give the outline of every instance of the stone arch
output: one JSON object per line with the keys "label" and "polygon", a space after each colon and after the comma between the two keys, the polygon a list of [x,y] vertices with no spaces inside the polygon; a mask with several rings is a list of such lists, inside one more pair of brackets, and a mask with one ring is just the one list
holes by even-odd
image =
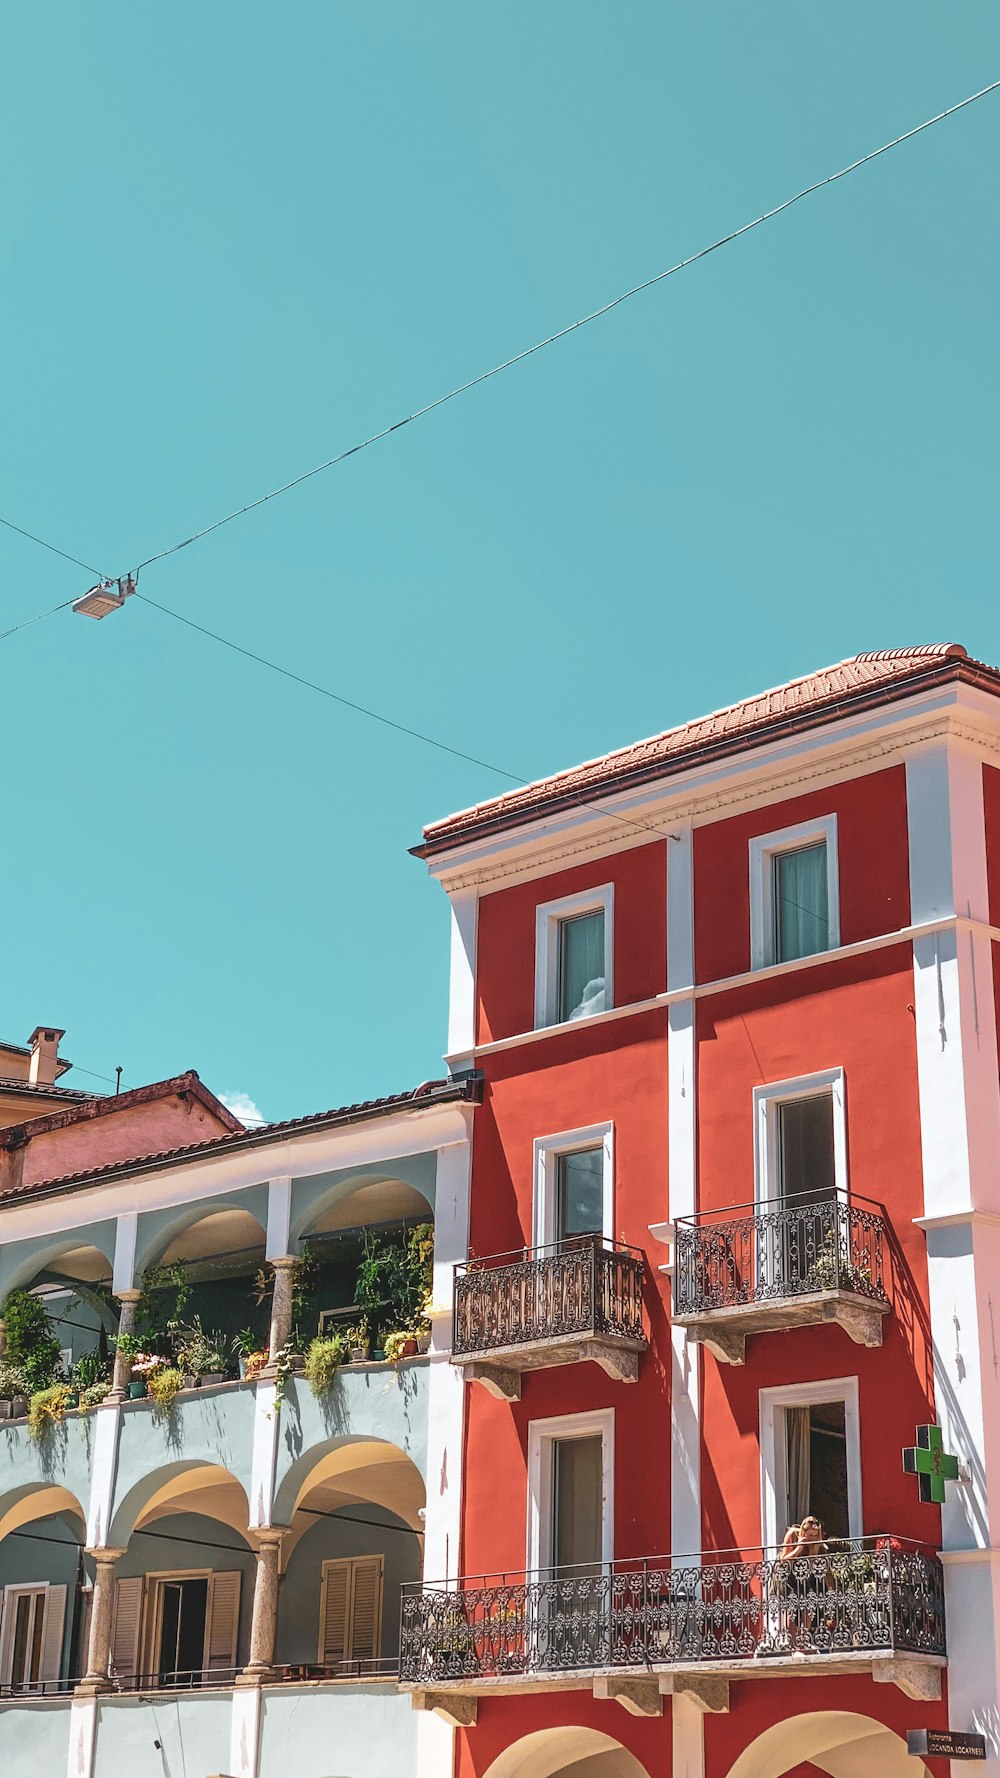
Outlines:
{"label": "stone arch", "polygon": [[741,1753],[729,1771],[728,1778],[778,1778],[804,1764],[810,1764],[834,1778],[930,1778],[923,1763],[908,1755],[905,1740],[878,1720],[853,1712],[821,1711],[787,1718],[764,1731]]}
{"label": "stone arch", "polygon": [[296,1512],[307,1500],[321,1493],[356,1500],[367,1500],[393,1514],[418,1533],[423,1529],[421,1514],[426,1498],[423,1476],[411,1457],[389,1440],[354,1435],[335,1436],[310,1446],[290,1467],[274,1493],[273,1523],[292,1526]]}
{"label": "stone arch", "polygon": [[415,1216],[433,1221],[435,1196],[435,1155],[428,1153],[354,1168],[343,1174],[328,1174],[294,1181],[291,1237],[296,1245],[323,1225],[335,1228],[337,1208],[352,1198],[357,1201],[357,1214],[349,1214],[341,1226]]}
{"label": "stone arch", "polygon": [[126,1547],[133,1532],[158,1517],[180,1513],[197,1513],[220,1520],[244,1538],[249,1517],[249,1508],[246,1491],[236,1476],[216,1461],[189,1456],[154,1468],[134,1484],[115,1507],[105,1542],[112,1547]]}
{"label": "stone arch", "polygon": [[484,1778],[636,1778],[649,1778],[646,1769],[637,1758],[609,1735],[590,1728],[575,1726],[563,1726],[535,1732],[524,1737],[500,1754],[490,1766]]}
{"label": "stone arch", "polygon": [[82,1529],[86,1521],[85,1510],[77,1497],[66,1487],[55,1483],[30,1482],[0,1494],[0,1540],[33,1521],[58,1515],[70,1515],[79,1521]]}
{"label": "stone arch", "polygon": [[[43,1273],[55,1273],[60,1260],[74,1254],[95,1253],[107,1262],[107,1277],[111,1276],[114,1260],[115,1223],[110,1222],[77,1230],[70,1229],[24,1242],[11,1243],[0,1256],[0,1309],[12,1291],[31,1287]],[[60,1272],[59,1277],[71,1283],[77,1282],[70,1274]]]}
{"label": "stone arch", "polygon": [[[135,1278],[138,1285],[146,1268],[161,1261],[182,1238],[199,1225],[219,1218],[223,1223],[253,1231],[262,1256],[266,1242],[266,1197],[259,1196],[267,1188],[259,1188],[257,1192],[205,1200],[166,1211],[153,1213],[140,1219],[135,1261]],[[184,1254],[184,1258],[204,1256]]]}

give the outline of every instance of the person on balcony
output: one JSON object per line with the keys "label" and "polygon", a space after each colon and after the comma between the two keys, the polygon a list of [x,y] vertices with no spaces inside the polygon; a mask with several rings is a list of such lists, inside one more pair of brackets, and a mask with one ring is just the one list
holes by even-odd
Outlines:
{"label": "person on balcony", "polygon": [[[800,1523],[787,1528],[767,1585],[772,1602],[768,1610],[766,1635],[755,1651],[758,1656],[783,1653],[804,1654],[816,1650],[813,1637],[818,1615],[817,1599],[827,1590],[829,1577],[826,1565],[820,1567],[818,1559],[828,1554],[823,1526],[816,1516],[808,1515]],[[793,1565],[808,1558],[808,1566],[797,1570]]]}

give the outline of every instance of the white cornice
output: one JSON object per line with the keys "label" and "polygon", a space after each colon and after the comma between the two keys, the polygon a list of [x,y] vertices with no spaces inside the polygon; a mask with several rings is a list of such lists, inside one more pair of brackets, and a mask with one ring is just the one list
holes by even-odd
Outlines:
{"label": "white cornice", "polygon": [[606,795],[594,792],[594,802],[531,820],[513,830],[461,845],[428,867],[449,894],[468,888],[484,892],[548,874],[560,867],[598,855],[607,856],[670,837],[671,825],[687,820],[697,826],[718,820],[723,814],[782,800],[821,784],[866,775],[945,737],[985,755],[1000,758],[1000,731],[995,700],[972,687],[951,683],[904,701],[765,746],[751,745],[744,754],[727,756],[630,791]]}

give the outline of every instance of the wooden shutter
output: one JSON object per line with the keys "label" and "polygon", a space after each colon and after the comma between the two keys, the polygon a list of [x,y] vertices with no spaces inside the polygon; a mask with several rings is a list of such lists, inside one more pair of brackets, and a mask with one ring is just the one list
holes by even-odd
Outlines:
{"label": "wooden shutter", "polygon": [[240,1571],[220,1571],[209,1575],[206,1626],[204,1664],[206,1670],[232,1670],[236,1668],[241,1576]]}
{"label": "wooden shutter", "polygon": [[3,1591],[0,1613],[0,1684],[8,1686],[11,1682],[11,1673],[14,1625],[17,1595],[14,1586],[9,1586]]}
{"label": "wooden shutter", "polygon": [[383,1559],[380,1555],[356,1559],[353,1564],[353,1585],[350,1659],[368,1662],[380,1653]]}
{"label": "wooden shutter", "polygon": [[111,1642],[110,1668],[113,1674],[121,1678],[134,1678],[138,1671],[139,1645],[144,1586],[144,1576],[118,1580],[116,1585]]}
{"label": "wooden shutter", "polygon": [[377,1656],[380,1650],[383,1558],[379,1555],[349,1559],[339,1559],[324,1563],[321,1611],[319,1659],[322,1664],[332,1666],[344,1661],[367,1661]]}
{"label": "wooden shutter", "polygon": [[338,1560],[324,1563],[320,1621],[319,1660],[322,1665],[335,1665],[346,1658],[349,1642],[349,1626],[351,1563],[347,1560]]}
{"label": "wooden shutter", "polygon": [[56,1681],[62,1677],[62,1657],[67,1588],[65,1584],[48,1586],[45,1599],[39,1678],[44,1682]]}

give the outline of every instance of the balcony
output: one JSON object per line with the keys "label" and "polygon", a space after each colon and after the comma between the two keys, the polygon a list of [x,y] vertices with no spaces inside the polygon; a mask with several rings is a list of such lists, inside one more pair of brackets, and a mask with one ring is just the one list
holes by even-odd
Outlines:
{"label": "balcony", "polygon": [[886,1258],[885,1226],[877,1205],[838,1197],[809,1202],[778,1200],[744,1207],[749,1213],[737,1217],[731,1212],[679,1219],[675,1223],[673,1321],[685,1327],[689,1339],[705,1344],[722,1363],[743,1364],[747,1335],[833,1321],[856,1343],[875,1348],[882,1344],[882,1318],[890,1310],[885,1288]]}
{"label": "balcony", "polygon": [[728,1682],[791,1673],[866,1673],[917,1698],[937,1698],[945,1655],[943,1576],[937,1555],[885,1535],[832,1546],[828,1555],[783,1561],[775,1556],[747,1559],[739,1552],[712,1553],[679,1566],[662,1557],[547,1573],[487,1576],[429,1588],[417,1584],[403,1589],[400,1678],[419,1708],[434,1709],[465,1725],[475,1720],[475,1699],[488,1695],[559,1689],[592,1689],[595,1696],[616,1699],[635,1714],[660,1715],[663,1694],[687,1692],[706,1710],[728,1709]]}
{"label": "balcony", "polygon": [[587,1361],[597,1362],[612,1378],[629,1383],[637,1380],[639,1359],[647,1344],[642,1323],[643,1255],[637,1250],[599,1236],[580,1236],[558,1243],[470,1261],[456,1268],[452,1361],[501,1400],[519,1399],[522,1372]]}

